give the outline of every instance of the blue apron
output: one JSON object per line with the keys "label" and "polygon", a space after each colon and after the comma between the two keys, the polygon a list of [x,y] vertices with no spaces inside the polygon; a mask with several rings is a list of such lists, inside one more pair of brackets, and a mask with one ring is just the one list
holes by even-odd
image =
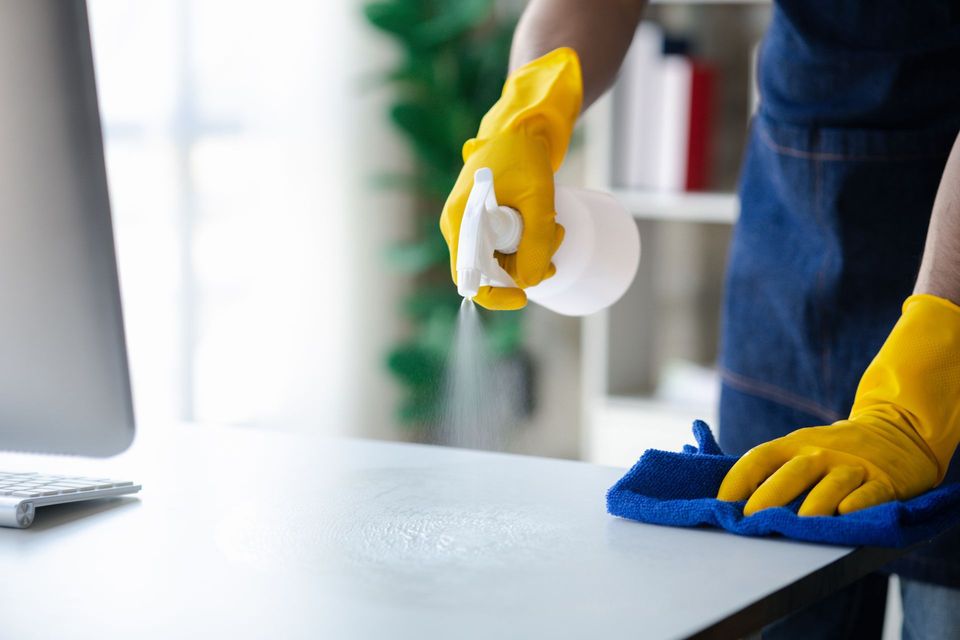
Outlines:
{"label": "blue apron", "polygon": [[[804,426],[828,424],[847,415],[860,377],[897,320],[903,300],[912,292],[923,250],[930,213],[946,159],[960,128],[960,12],[953,2],[782,0],[775,5],[771,24],[761,48],[758,69],[761,104],[752,123],[740,182],[741,216],[735,228],[727,274],[721,352],[720,442],[725,451],[735,454]],[[960,587],[960,534],[952,534],[910,555],[892,568],[902,576]],[[946,481],[960,481],[960,461],[955,457]]]}

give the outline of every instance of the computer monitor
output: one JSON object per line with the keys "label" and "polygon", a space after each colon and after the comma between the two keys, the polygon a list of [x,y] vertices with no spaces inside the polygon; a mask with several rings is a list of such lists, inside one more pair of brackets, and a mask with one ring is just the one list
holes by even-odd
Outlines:
{"label": "computer monitor", "polygon": [[0,449],[101,456],[122,452],[133,439],[134,421],[89,28],[85,3],[81,0],[0,0],[0,271]]}

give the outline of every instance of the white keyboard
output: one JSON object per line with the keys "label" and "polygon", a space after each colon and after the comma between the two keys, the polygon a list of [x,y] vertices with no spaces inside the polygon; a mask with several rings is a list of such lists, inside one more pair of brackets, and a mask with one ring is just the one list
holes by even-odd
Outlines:
{"label": "white keyboard", "polygon": [[29,527],[33,523],[36,507],[103,498],[138,492],[142,487],[129,481],[115,481],[109,479],[59,475],[46,475],[28,472],[15,473],[11,472],[0,472],[0,526],[22,528]]}

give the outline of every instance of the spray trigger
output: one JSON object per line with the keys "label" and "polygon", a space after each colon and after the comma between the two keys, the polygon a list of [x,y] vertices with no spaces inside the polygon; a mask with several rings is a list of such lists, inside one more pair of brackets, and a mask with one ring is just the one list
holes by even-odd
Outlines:
{"label": "spray trigger", "polygon": [[457,253],[457,279],[458,293],[463,297],[473,299],[481,286],[517,287],[512,278],[501,266],[495,256],[495,251],[507,254],[516,252],[522,232],[522,220],[518,212],[511,208],[498,205],[494,189],[492,171],[488,168],[481,168],[474,173],[474,185],[469,195],[461,223]]}

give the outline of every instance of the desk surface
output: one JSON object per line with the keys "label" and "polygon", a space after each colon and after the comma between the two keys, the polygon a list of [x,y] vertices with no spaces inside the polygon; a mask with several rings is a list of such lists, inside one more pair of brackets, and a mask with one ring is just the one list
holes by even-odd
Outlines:
{"label": "desk surface", "polygon": [[0,529],[0,562],[9,581],[0,605],[4,638],[127,638],[216,637],[253,638],[616,637],[738,636],[878,566],[885,558],[882,552],[743,538],[714,531],[664,528],[615,519],[604,512],[604,494],[623,470],[565,461],[366,441],[308,438],[292,434],[182,425],[142,435],[128,453],[102,461],[3,454],[0,468],[121,476],[144,484],[140,497],[44,508],[30,530]]}

